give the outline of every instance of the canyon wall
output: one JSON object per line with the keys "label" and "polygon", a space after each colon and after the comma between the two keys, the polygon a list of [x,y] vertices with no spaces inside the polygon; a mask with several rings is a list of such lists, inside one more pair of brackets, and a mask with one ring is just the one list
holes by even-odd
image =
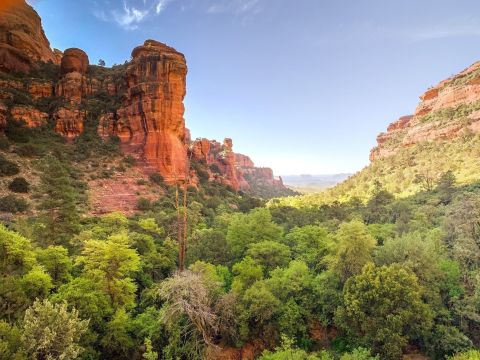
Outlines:
{"label": "canyon wall", "polygon": [[49,62],[58,63],[58,52],[54,52],[50,47],[50,44],[43,30],[40,18],[33,8],[24,1],[20,1],[2,0],[0,22],[0,71],[16,71],[29,72],[36,62]]}
{"label": "canyon wall", "polygon": [[[101,137],[107,140],[111,137],[118,137],[124,154],[132,157],[145,174],[160,173],[167,184],[186,183],[195,186],[199,185],[199,174],[194,171],[191,161],[205,163],[208,180],[227,185],[235,190],[253,191],[260,185],[270,187],[274,190],[287,191],[281,180],[275,179],[272,170],[267,168],[256,168],[250,157],[234,153],[232,140],[227,138],[223,143],[202,139],[191,141],[189,133],[185,126],[183,101],[186,94],[187,66],[185,56],[173,48],[154,40],[148,40],[133,50],[130,62],[110,68],[90,65],[88,55],[81,49],[71,48],[64,51],[52,50],[43,30],[39,16],[24,0],[17,0],[0,9],[0,72],[47,72],[44,76],[21,81],[6,77],[0,79],[0,132],[6,127],[8,118],[19,121],[29,128],[42,126],[52,123],[55,131],[66,139],[72,141],[93,126]],[[56,104],[49,113],[42,112],[34,105],[44,102]],[[30,97],[30,101],[19,105],[15,104],[15,97],[18,92]]]}
{"label": "canyon wall", "polygon": [[189,174],[187,160],[187,147],[185,143],[186,130],[185,128],[183,99],[186,93],[186,79],[187,69],[185,57],[174,49],[156,41],[148,40],[143,45],[134,49],[132,53],[132,60],[129,64],[126,71],[127,93],[124,99],[123,106],[118,110],[117,114],[105,119],[102,125],[104,129],[108,129],[112,135],[118,135],[123,143],[128,146],[129,151],[140,153],[148,166],[160,172],[166,182],[171,183],[178,181],[188,181]]}
{"label": "canyon wall", "polygon": [[226,138],[222,144],[214,140],[210,140],[201,138],[191,142],[190,151],[193,160],[205,163],[208,167],[208,172],[211,179],[230,186],[236,190],[257,193],[258,188],[269,188],[274,192],[289,194],[294,194],[285,187],[281,178],[275,179],[272,169],[256,167],[251,158],[245,155],[233,152],[233,143],[230,138]]}
{"label": "canyon wall", "polygon": [[480,132],[480,61],[465,70],[429,89],[420,97],[420,102],[413,115],[403,117],[389,125],[385,133],[381,133],[377,138],[377,145],[371,152],[369,160],[373,161],[394,155],[403,148],[426,142],[451,139],[462,136],[467,136]]}

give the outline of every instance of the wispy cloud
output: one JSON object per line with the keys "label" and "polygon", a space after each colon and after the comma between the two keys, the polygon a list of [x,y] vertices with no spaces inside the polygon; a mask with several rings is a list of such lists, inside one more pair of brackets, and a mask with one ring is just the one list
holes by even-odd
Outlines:
{"label": "wispy cloud", "polygon": [[409,31],[405,34],[410,38],[411,41],[416,42],[439,39],[451,38],[456,37],[474,36],[476,37],[480,36],[480,22],[478,25],[472,24],[456,24],[419,29]]}
{"label": "wispy cloud", "polygon": [[261,0],[218,0],[216,1],[212,1],[208,7],[207,12],[212,14],[223,13],[235,13],[240,14],[250,12],[258,12],[260,8],[259,7]]}
{"label": "wispy cloud", "polygon": [[[138,28],[140,23],[144,22],[148,17],[162,13],[169,3],[176,0],[129,0],[131,1],[123,0],[121,8],[113,5],[107,0],[100,5],[96,1],[94,2],[95,8],[93,11],[94,16],[103,21],[108,22],[114,22],[126,30],[134,30]],[[108,10],[104,10],[104,8],[108,8]]]}
{"label": "wispy cloud", "polygon": [[123,9],[119,11],[115,10],[112,10],[112,13],[114,21],[124,28],[128,30],[133,30],[137,28],[139,23],[143,21],[145,17],[149,14],[149,9],[139,9],[132,6],[127,5],[125,0],[123,3]]}
{"label": "wispy cloud", "polygon": [[114,22],[126,30],[133,30],[138,29],[139,25],[149,18],[160,15],[169,5],[175,2],[180,2],[182,11],[189,9],[196,8],[205,13],[214,14],[254,15],[259,13],[262,9],[263,0],[165,0],[125,0],[121,1],[99,0],[91,0],[94,6],[93,12],[94,16],[103,21],[108,22]]}

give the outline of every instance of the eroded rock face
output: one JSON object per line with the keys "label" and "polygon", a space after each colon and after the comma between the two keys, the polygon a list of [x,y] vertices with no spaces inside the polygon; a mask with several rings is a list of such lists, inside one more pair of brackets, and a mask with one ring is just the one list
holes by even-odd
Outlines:
{"label": "eroded rock face", "polygon": [[79,104],[81,101],[83,96],[92,92],[88,91],[86,74],[88,69],[89,62],[88,57],[84,51],[76,48],[66,49],[63,55],[60,67],[60,71],[61,77],[57,84],[55,93],[57,96],[61,96],[68,100],[73,104]]}
{"label": "eroded rock face", "polygon": [[[58,80],[54,77],[49,81],[37,79],[26,83],[15,81],[0,81],[0,85],[28,93],[36,100],[51,97],[62,97],[67,103],[49,115],[33,108],[20,107],[11,109],[11,116],[15,119],[22,121],[29,127],[45,125],[50,115],[55,123],[55,131],[68,139],[76,138],[84,131],[87,114],[83,109],[88,108],[86,96],[93,96],[100,91],[109,95],[117,102],[113,108],[118,108],[114,112],[101,115],[97,132],[104,138],[119,136],[124,152],[135,157],[138,165],[145,172],[160,172],[167,183],[182,182],[195,186],[199,181],[195,170],[189,165],[190,159],[204,163],[211,179],[236,189],[250,189],[249,179],[262,179],[274,185],[279,184],[270,169],[256,168],[250,158],[233,152],[233,141],[228,138],[222,143],[201,138],[191,143],[190,134],[185,127],[183,102],[186,92],[187,65],[184,55],[169,46],[150,39],[132,51],[132,60],[127,65],[105,70],[89,67],[88,55],[81,49],[71,48],[61,52],[57,50],[52,51],[42,29],[39,17],[24,0],[14,2],[9,1],[9,6],[0,6],[0,60],[4,59],[0,69],[11,71],[29,71],[36,62],[51,61],[59,65]],[[0,107],[0,129],[5,127],[9,109]],[[0,99],[11,99],[13,91],[0,91]]]}
{"label": "eroded rock face", "polygon": [[203,139],[198,139],[191,143],[190,149],[192,160],[206,163],[211,180],[227,185],[238,191],[239,190],[255,193],[260,187],[264,190],[269,188],[273,193],[284,194],[289,190],[284,186],[281,178],[275,178],[272,169],[268,168],[258,168],[248,156],[233,152],[233,139],[227,138],[221,143],[214,140]]}
{"label": "eroded rock face", "polygon": [[65,137],[72,138],[79,136],[83,132],[86,115],[85,111],[79,109],[83,96],[90,93],[88,90],[88,82],[86,76],[88,70],[89,60],[87,55],[83,50],[75,48],[69,48],[63,54],[60,66],[60,78],[55,87],[55,95],[63,97],[71,104],[67,107],[63,107],[58,109],[54,116],[56,122],[55,131]]}
{"label": "eroded rock face", "polygon": [[252,160],[248,156],[241,154],[236,153],[235,156],[235,158],[236,166],[243,167],[254,167],[254,164]]}
{"label": "eroded rock face", "polygon": [[381,133],[377,138],[377,146],[370,152],[370,160],[373,161],[391,156],[395,154],[404,147],[412,146],[424,142],[430,142],[440,140],[447,140],[470,133],[480,133],[480,61],[456,75],[441,82],[436,86],[427,90],[420,98],[421,100],[413,116],[403,117],[389,126],[386,133]]}
{"label": "eroded rock face", "polygon": [[49,97],[53,96],[54,88],[52,83],[50,82],[33,81],[28,84],[28,91],[32,96],[35,99],[37,99]]}
{"label": "eroded rock face", "polygon": [[233,141],[229,138],[225,138],[222,144],[214,140],[210,141],[208,154],[206,162],[209,166],[214,165],[215,171],[210,171],[211,179],[212,179],[222,184],[230,186],[235,190],[239,190],[240,186],[237,176],[235,158],[235,154],[233,151]]}
{"label": "eroded rock face", "polygon": [[37,61],[50,62],[48,61],[56,62],[57,58],[52,50],[43,30],[40,18],[33,8],[23,0],[2,0],[2,4],[0,8],[0,71],[13,71],[28,72]]}
{"label": "eroded rock face", "polygon": [[187,147],[185,143],[186,129],[185,129],[183,100],[186,93],[186,79],[187,69],[185,57],[174,49],[156,41],[148,40],[143,45],[134,49],[132,53],[132,60],[126,71],[127,91],[124,103],[115,116],[109,116],[112,123],[106,124],[104,119],[103,128],[112,129],[113,135],[119,135],[123,142],[130,151],[140,153],[149,168],[160,172],[168,184],[177,181],[188,181],[189,175],[187,153]]}
{"label": "eroded rock face", "polygon": [[31,128],[42,126],[46,125],[48,121],[48,114],[40,111],[32,107],[16,106],[10,110],[11,115],[14,120],[24,123],[26,127]]}
{"label": "eroded rock face", "polygon": [[65,137],[70,139],[74,138],[78,136],[83,132],[84,128],[84,123],[86,115],[85,111],[79,109],[73,108],[66,108],[62,107],[57,110],[54,116],[56,121],[55,132]]}
{"label": "eroded rock face", "polygon": [[89,63],[89,59],[87,54],[83,50],[76,48],[70,48],[65,50],[61,59],[60,71],[62,76],[69,73],[77,72],[83,75],[87,73]]}
{"label": "eroded rock face", "polygon": [[209,159],[210,145],[210,140],[203,138],[202,139],[198,139],[193,142],[191,147],[192,155],[193,159],[199,161],[203,161],[207,164]]}
{"label": "eroded rock face", "polygon": [[258,185],[264,186],[279,190],[281,189],[285,189],[282,178],[275,178],[272,168],[260,167],[255,167],[254,164],[249,157],[241,154],[235,154],[236,160],[237,158],[236,165],[237,177],[239,180],[239,188],[243,191],[248,191],[254,188]]}

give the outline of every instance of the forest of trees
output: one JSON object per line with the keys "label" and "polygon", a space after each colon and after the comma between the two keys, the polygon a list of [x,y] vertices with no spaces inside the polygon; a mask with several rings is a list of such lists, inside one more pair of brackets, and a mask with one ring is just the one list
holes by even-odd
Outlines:
{"label": "forest of trees", "polygon": [[[426,356],[432,359],[480,359],[480,183],[468,180],[466,172],[458,180],[450,170],[434,177],[406,171],[404,177],[397,176],[403,164],[389,163],[382,176],[377,177],[380,165],[371,167],[328,193],[331,197],[342,191],[349,196],[323,201],[324,194],[285,199],[261,200],[208,180],[205,163],[191,163],[200,181],[198,187],[166,185],[158,173],[137,181],[161,194],[155,200],[140,198],[133,216],[115,212],[96,217],[89,207],[88,181],[128,172],[136,160],[121,155],[116,137],[104,141],[97,135],[98,115],[116,103],[110,97],[85,98],[83,105],[92,116],[83,134],[68,144],[53,131],[54,123],[30,130],[10,119],[0,142],[0,359],[68,360],[73,359],[229,359],[240,351],[262,360],[336,360],[401,359],[403,355]],[[37,106],[50,113],[60,104],[58,98],[44,99]],[[11,103],[33,102],[19,92],[11,93]],[[405,183],[412,185],[408,192],[396,191]]]}
{"label": "forest of trees", "polygon": [[408,198],[397,199],[377,183],[367,202],[354,199],[348,202],[297,208],[282,206],[274,201],[266,208],[260,201],[211,183],[199,191],[189,187],[187,215],[186,270],[178,270],[179,245],[177,241],[178,211],[174,204],[175,188],[167,188],[166,196],[131,218],[116,212],[98,217],[87,216],[81,205],[85,195],[75,171],[58,157],[48,156],[42,159],[40,183],[36,190],[37,212],[31,216],[17,216],[0,225],[0,349],[1,359],[192,359],[213,358],[226,349],[253,347],[263,360],[303,359],[400,359],[404,353],[423,353],[433,359],[479,359],[480,353],[474,349],[480,345],[480,185],[456,186],[452,172],[444,173],[430,189]]}

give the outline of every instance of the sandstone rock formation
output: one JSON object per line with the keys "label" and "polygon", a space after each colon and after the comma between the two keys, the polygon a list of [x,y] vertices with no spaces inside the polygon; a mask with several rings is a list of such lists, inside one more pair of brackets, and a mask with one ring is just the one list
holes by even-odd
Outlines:
{"label": "sandstone rock formation", "polygon": [[248,156],[241,154],[236,153],[235,156],[235,158],[236,166],[245,168],[249,168],[254,167],[254,164],[252,160]]}
{"label": "sandstone rock formation", "polygon": [[195,140],[192,144],[191,149],[193,159],[198,161],[202,161],[206,163],[210,162],[209,161],[210,147],[210,140],[203,138]]}
{"label": "sandstone rock formation", "polygon": [[89,64],[89,59],[87,54],[83,50],[76,48],[70,48],[65,50],[61,59],[60,70],[61,75],[63,75],[74,72],[77,72],[83,75],[85,75],[87,72]]}
{"label": "sandstone rock formation", "polygon": [[75,48],[69,48],[63,54],[60,66],[60,80],[56,83],[55,95],[63,97],[70,103],[69,107],[60,107],[54,115],[56,121],[55,130],[58,133],[68,138],[73,138],[79,136],[84,130],[84,124],[86,116],[86,112],[78,109],[84,95],[88,94],[87,80],[86,75],[88,70],[89,62],[88,56],[83,50]]}
{"label": "sandstone rock formation", "polygon": [[148,40],[143,45],[134,49],[132,53],[132,59],[126,71],[127,87],[127,94],[123,105],[116,114],[103,119],[110,121],[101,125],[105,129],[111,129],[113,135],[119,135],[124,145],[128,145],[129,151],[139,153],[150,169],[161,173],[167,183],[172,183],[176,181],[188,181],[189,176],[187,154],[187,148],[184,142],[186,135],[183,100],[186,93],[186,79],[187,69],[185,57],[174,49],[156,41]]}
{"label": "sandstone rock formation", "polygon": [[234,189],[248,192],[264,196],[270,190],[270,196],[274,195],[293,194],[290,190],[285,187],[281,178],[276,179],[273,174],[273,170],[269,168],[258,168],[248,156],[233,152],[233,143],[230,138],[226,138],[223,143],[203,138],[199,138],[191,143],[190,150],[191,156],[194,161],[198,161],[204,163],[208,166],[208,170],[211,180],[230,186]]}
{"label": "sandstone rock formation", "polygon": [[414,115],[403,117],[389,126],[386,133],[381,133],[377,138],[377,145],[371,152],[369,160],[373,161],[394,155],[403,148],[426,142],[451,139],[460,136],[480,132],[480,61],[456,75],[441,82],[436,86],[428,90],[420,97],[421,101],[415,111]]}
{"label": "sandstone rock formation", "polygon": [[269,188],[274,191],[282,191],[287,189],[284,185],[281,177],[275,179],[272,168],[260,167],[255,167],[254,164],[249,157],[241,154],[235,154],[237,160],[236,165],[237,177],[239,180],[241,190],[246,191],[260,187]]}
{"label": "sandstone rock formation", "polygon": [[[0,92],[0,100],[11,101],[18,90],[33,103],[41,103],[43,98],[58,97],[59,103],[65,103],[47,114],[33,107],[12,107],[0,106],[0,130],[5,128],[8,117],[22,121],[29,127],[45,125],[49,117],[55,122],[55,131],[70,140],[82,134],[87,126],[86,119],[94,119],[101,110],[91,99],[98,95],[106,109],[99,117],[98,134],[106,139],[113,135],[119,137],[124,153],[136,158],[138,167],[145,173],[159,172],[167,183],[183,182],[195,186],[199,185],[200,175],[190,162],[195,161],[202,163],[204,168],[202,181],[214,181],[230,186],[235,190],[253,191],[260,185],[284,190],[281,180],[274,179],[272,169],[254,167],[253,161],[247,156],[233,153],[233,141],[227,138],[221,143],[205,139],[191,140],[189,131],[185,128],[183,99],[186,93],[186,83],[187,67],[184,55],[164,44],[150,39],[132,51],[132,60],[128,63],[110,68],[89,66],[88,54],[77,48],[66,49],[63,53],[58,50],[52,51],[43,31],[40,19],[33,9],[22,0],[10,1],[8,6],[0,6],[0,61],[0,71],[29,71],[39,62],[52,62],[58,66],[58,75],[51,76],[51,80],[33,79],[26,81],[0,80],[0,88],[8,89]],[[86,112],[94,107],[95,114]],[[49,73],[53,67],[47,67]]]}
{"label": "sandstone rock formation", "polygon": [[56,112],[54,116],[56,122],[55,131],[60,134],[69,139],[75,138],[83,132],[84,128],[84,121],[86,116],[86,112],[76,108],[70,108],[60,107]]}
{"label": "sandstone rock formation", "polygon": [[53,96],[54,91],[54,87],[52,83],[52,82],[34,80],[29,83],[28,82],[27,89],[30,94],[31,94],[34,99],[38,99]]}
{"label": "sandstone rock formation", "polygon": [[26,127],[31,128],[42,126],[46,125],[48,120],[48,114],[40,111],[32,107],[14,106],[10,111],[12,118],[17,121],[24,123]]}
{"label": "sandstone rock formation", "polygon": [[40,18],[33,8],[23,0],[12,1],[10,0],[3,0],[0,10],[0,71],[15,71],[28,72],[36,62],[40,61],[47,62],[51,61],[55,63],[58,59],[52,50],[43,30]]}
{"label": "sandstone rock formation", "polygon": [[56,95],[61,96],[67,99],[72,103],[79,104],[82,98],[87,92],[87,80],[85,76],[87,72],[89,63],[88,57],[84,51],[74,48],[65,50],[63,54],[60,67],[60,72],[61,78],[56,86]]}

